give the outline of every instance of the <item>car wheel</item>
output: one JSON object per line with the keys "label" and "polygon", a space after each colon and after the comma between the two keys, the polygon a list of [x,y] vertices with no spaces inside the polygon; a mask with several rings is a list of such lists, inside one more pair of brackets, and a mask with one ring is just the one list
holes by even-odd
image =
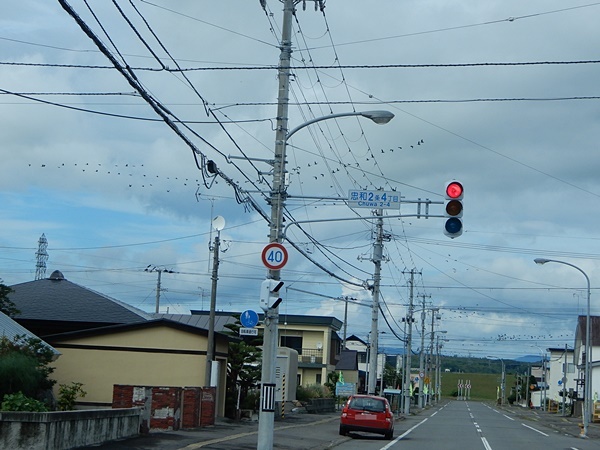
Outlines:
{"label": "car wheel", "polygon": [[388,432],[386,432],[385,437],[388,440],[392,440],[393,438],[393,430],[392,430]]}
{"label": "car wheel", "polygon": [[346,436],[348,432],[347,431],[345,427],[341,425],[340,424],[339,431],[339,435]]}

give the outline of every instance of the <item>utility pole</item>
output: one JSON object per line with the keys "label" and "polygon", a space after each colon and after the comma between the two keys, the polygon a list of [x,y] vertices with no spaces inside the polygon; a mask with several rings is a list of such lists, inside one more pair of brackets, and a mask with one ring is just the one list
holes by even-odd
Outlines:
{"label": "utility pole", "polygon": [[159,312],[160,301],[161,283],[161,277],[162,271],[158,270],[157,282],[156,291],[155,312],[157,315]]}
{"label": "utility pole", "polygon": [[152,272],[156,271],[158,274],[157,281],[156,294],[155,309],[155,313],[158,314],[160,305],[160,294],[162,289],[161,286],[161,276],[162,272],[170,273],[174,273],[174,271],[168,269],[156,267],[156,266],[149,265],[143,270],[146,272]]}
{"label": "utility pole", "polygon": [[216,232],[214,243],[210,249],[213,251],[213,262],[211,280],[211,289],[208,336],[207,343],[207,353],[205,373],[205,380],[206,386],[217,386],[217,380],[212,380],[213,362],[215,359],[215,331],[216,299],[218,280],[219,261],[220,239],[220,232],[225,224],[225,220],[220,216],[213,218],[213,227]]}
{"label": "utility pole", "polygon": [[347,332],[347,328],[348,306],[348,302],[351,300],[357,300],[354,298],[350,298],[346,296],[341,299],[345,302],[344,320],[343,335],[342,346],[342,350],[346,349]]}
{"label": "utility pole", "polygon": [[418,394],[419,406],[420,408],[424,408],[424,398],[425,400],[424,391],[424,377],[425,373],[424,364],[425,350],[424,352],[425,340],[425,331],[426,309],[426,298],[431,297],[428,295],[420,295],[422,298],[421,325],[421,340],[419,365],[419,396]]}
{"label": "utility pole", "polygon": [[431,308],[431,321],[430,344],[426,364],[426,368],[425,372],[428,379],[428,389],[429,397],[427,403],[431,405],[433,400],[432,389],[432,383],[433,375],[432,375],[434,344],[434,331],[435,319],[440,317],[438,316],[439,308]]}
{"label": "utility pole", "polygon": [[407,314],[407,320],[408,324],[406,348],[406,362],[403,395],[405,399],[404,406],[404,412],[407,416],[410,412],[410,408],[411,398],[410,394],[411,378],[410,376],[411,372],[411,351],[412,333],[413,311],[414,289],[414,276],[416,272],[415,268],[410,270],[410,279],[409,283],[410,287],[409,302],[409,306]]}
{"label": "utility pole", "polygon": [[376,228],[376,237],[373,250],[373,256],[372,260],[375,266],[374,273],[374,279],[372,289],[372,294],[373,300],[372,305],[370,341],[369,376],[368,381],[368,394],[375,394],[376,390],[378,357],[378,326],[379,308],[380,282],[381,276],[380,274],[383,251],[383,212],[381,208],[374,212],[377,217]]}
{"label": "utility pole", "polygon": [[562,388],[562,416],[565,416],[566,414],[565,410],[566,406],[566,385],[567,377],[566,379],[567,371],[567,350],[568,348],[566,343],[565,345],[564,360],[563,367]]}
{"label": "utility pole", "polygon": [[[282,0],[283,8],[282,35],[280,45],[280,56],[278,68],[278,98],[275,145],[273,164],[273,178],[270,199],[271,213],[269,227],[269,243],[281,243],[283,239],[283,212],[287,195],[286,190],[286,142],[289,137],[288,130],[288,114],[289,96],[290,64],[292,49],[292,23],[295,6],[301,0]],[[265,309],[261,382],[261,400],[260,405],[257,450],[273,450],[274,416],[274,388],[276,381],[275,370],[278,340],[278,328],[279,318],[278,307],[279,301]],[[267,278],[276,281],[280,280],[280,270],[269,269]],[[315,0],[315,5],[320,4],[321,11],[324,7],[323,0]],[[266,2],[261,0],[260,4],[266,12]]]}

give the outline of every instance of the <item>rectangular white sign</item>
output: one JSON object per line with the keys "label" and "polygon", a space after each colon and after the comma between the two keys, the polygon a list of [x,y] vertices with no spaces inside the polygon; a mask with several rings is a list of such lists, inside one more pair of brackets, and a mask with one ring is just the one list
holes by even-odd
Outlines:
{"label": "rectangular white sign", "polygon": [[365,208],[399,209],[401,200],[400,193],[396,192],[377,191],[357,190],[350,190],[348,198],[348,206],[352,207]]}
{"label": "rectangular white sign", "polygon": [[243,328],[243,327],[239,329],[239,335],[242,336],[258,336],[258,329],[254,328]]}

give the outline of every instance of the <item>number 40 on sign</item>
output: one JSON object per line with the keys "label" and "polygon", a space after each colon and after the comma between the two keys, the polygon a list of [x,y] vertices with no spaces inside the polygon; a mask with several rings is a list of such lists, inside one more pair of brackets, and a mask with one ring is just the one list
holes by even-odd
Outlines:
{"label": "number 40 on sign", "polygon": [[261,258],[263,263],[268,269],[273,270],[278,270],[282,268],[286,265],[288,258],[288,253],[286,249],[281,243],[274,242],[265,246],[262,252]]}

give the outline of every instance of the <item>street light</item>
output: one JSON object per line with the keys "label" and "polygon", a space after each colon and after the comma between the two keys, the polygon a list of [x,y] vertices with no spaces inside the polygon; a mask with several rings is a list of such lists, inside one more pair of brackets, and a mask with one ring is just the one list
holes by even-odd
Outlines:
{"label": "street light", "polygon": [[582,269],[577,266],[567,262],[559,260],[541,258],[537,258],[533,260],[537,264],[542,265],[551,262],[557,263],[569,266],[579,271],[585,277],[587,284],[587,304],[586,323],[585,338],[586,342],[584,378],[585,378],[584,393],[583,421],[584,429],[581,437],[586,438],[587,436],[589,420],[591,413],[591,393],[592,389],[591,366],[590,362],[592,349],[591,340],[590,307],[590,281],[588,276]]}
{"label": "street light", "polygon": [[500,360],[501,362],[502,373],[501,376],[501,405],[505,405],[505,364],[502,358],[491,356],[487,356],[487,358],[494,360]]}
{"label": "street light", "polygon": [[386,124],[394,118],[394,114],[392,112],[384,110],[374,110],[372,111],[353,112],[337,113],[328,115],[312,119],[296,127],[287,133],[286,141],[290,139],[292,135],[301,129],[307,126],[321,121],[338,118],[352,116],[359,116],[367,118],[378,124]]}
{"label": "street light", "polygon": [[[273,181],[270,199],[271,209],[271,219],[269,225],[269,243],[281,243],[284,237],[283,232],[283,212],[287,195],[286,190],[286,172],[285,167],[287,142],[296,132],[314,123],[326,120],[352,116],[358,116],[367,118],[378,124],[387,124],[395,115],[388,111],[372,111],[337,113],[315,118],[287,131],[287,97],[281,93],[287,91],[287,76],[280,80],[280,95],[278,109],[275,148],[273,167]],[[277,338],[279,315],[277,306],[265,309],[264,322],[263,349],[263,361],[261,375],[261,407],[259,417],[258,448],[262,450],[270,450],[273,446],[274,408],[265,403],[268,388],[275,385],[275,371],[277,351]],[[378,350],[377,339],[378,330],[376,322],[372,327],[372,331],[370,339],[370,366],[369,370],[373,383],[376,379],[377,353]],[[378,297],[379,293],[378,286],[374,286],[373,293],[373,316],[379,313]],[[280,270],[269,269],[268,278],[274,280],[280,280]],[[282,50],[282,57],[289,58],[289,53],[286,57]],[[284,27],[288,29],[289,23]],[[282,41],[287,41],[285,36]]]}
{"label": "street light", "polygon": [[441,399],[441,389],[442,385],[441,380],[442,380],[441,375],[441,364],[440,351],[443,345],[443,342],[449,342],[449,339],[440,339],[440,336],[437,336],[436,351],[437,352],[436,359],[436,386],[435,391],[438,404]]}
{"label": "street light", "polygon": [[[283,0],[283,20],[281,28],[280,54],[278,69],[278,94],[275,145],[273,164],[273,179],[269,201],[271,208],[269,226],[269,243],[279,243],[283,242],[283,212],[287,195],[286,190],[286,151],[287,141],[299,130],[313,123],[334,118],[349,116],[362,116],[379,123],[387,123],[395,116],[389,112],[375,112],[371,111],[334,114],[314,119],[288,131],[289,84],[291,75],[292,31],[296,0]],[[277,335],[279,318],[278,304],[266,308],[264,315],[263,358],[261,377],[261,403],[259,419],[257,450],[272,450],[273,446],[275,369],[277,352]],[[280,281],[280,268],[268,270],[268,279]],[[373,307],[378,315],[378,286],[374,286]],[[370,351],[377,351],[377,328],[371,336],[375,341]]]}

